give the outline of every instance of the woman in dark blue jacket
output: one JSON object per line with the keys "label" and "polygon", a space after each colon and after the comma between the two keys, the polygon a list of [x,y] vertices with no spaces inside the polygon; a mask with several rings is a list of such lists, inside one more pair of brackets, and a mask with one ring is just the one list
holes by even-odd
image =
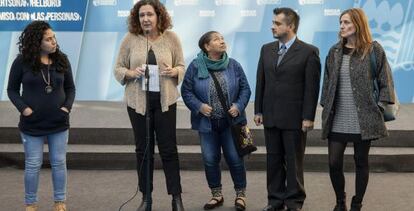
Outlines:
{"label": "woman in dark blue jacket", "polygon": [[[230,126],[231,124],[240,123],[246,124],[245,106],[247,106],[251,93],[247,79],[240,64],[235,60],[227,56],[226,49],[226,44],[221,34],[215,31],[211,31],[204,34],[199,41],[200,52],[187,69],[181,89],[183,99],[186,105],[191,111],[191,117],[192,129],[198,130],[200,138],[202,152],[207,180],[212,193],[212,197],[210,201],[204,205],[204,210],[213,209],[223,204],[224,200],[221,189],[222,189],[220,163],[222,150],[233,180],[236,193],[235,206],[237,210],[245,210],[246,205],[245,201],[246,175],[243,158],[238,155],[234,145]],[[227,104],[228,110],[224,108],[220,102],[219,96],[212,78],[212,73],[217,78]]]}

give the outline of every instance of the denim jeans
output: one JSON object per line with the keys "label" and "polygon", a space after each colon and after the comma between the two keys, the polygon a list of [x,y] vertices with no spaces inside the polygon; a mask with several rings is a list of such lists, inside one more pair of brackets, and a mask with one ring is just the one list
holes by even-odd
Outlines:
{"label": "denim jeans", "polygon": [[212,128],[212,132],[199,132],[200,137],[202,154],[204,162],[206,176],[208,184],[210,188],[214,188],[221,187],[221,171],[220,167],[221,153],[221,149],[222,149],[227,164],[229,168],[234,185],[234,189],[242,189],[246,188],[246,172],[244,164],[243,158],[239,156],[234,145],[230,127],[227,119],[223,119],[215,120],[211,119]]}
{"label": "denim jeans", "polygon": [[25,172],[24,176],[25,190],[25,204],[33,204],[38,202],[37,194],[39,179],[39,174],[43,159],[43,149],[44,141],[48,140],[49,158],[52,170],[52,176],[54,196],[54,201],[65,201],[66,197],[67,170],[66,165],[66,156],[68,136],[68,130],[65,131],[43,136],[32,136],[22,133],[21,136],[24,147],[25,155]]}

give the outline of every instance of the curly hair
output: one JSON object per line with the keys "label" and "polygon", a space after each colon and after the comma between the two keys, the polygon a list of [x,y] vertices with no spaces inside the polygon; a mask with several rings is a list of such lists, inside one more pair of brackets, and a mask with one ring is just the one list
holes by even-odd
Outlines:
{"label": "curly hair", "polygon": [[[41,65],[41,44],[44,34],[46,30],[51,29],[51,26],[47,22],[43,21],[34,21],[27,25],[22,33],[19,38],[19,42],[17,43],[19,46],[19,56],[22,56],[24,63],[28,64],[34,72],[39,72]],[[50,58],[56,66],[58,72],[65,72],[69,67],[69,61],[67,57],[64,53],[60,51],[58,44],[54,53],[49,54]]]}
{"label": "curly hair", "polygon": [[171,18],[166,9],[164,5],[157,0],[142,0],[137,2],[131,10],[130,12],[130,16],[128,18],[128,26],[129,32],[137,35],[140,34],[142,35],[144,33],[139,20],[139,10],[142,6],[147,5],[151,5],[154,9],[154,10],[157,15],[157,27],[158,31],[162,33],[166,30],[172,28],[172,23]]}

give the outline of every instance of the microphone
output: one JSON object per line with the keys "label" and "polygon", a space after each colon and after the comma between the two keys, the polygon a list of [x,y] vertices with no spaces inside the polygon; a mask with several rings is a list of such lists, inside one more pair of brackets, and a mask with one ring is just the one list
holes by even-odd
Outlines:
{"label": "microphone", "polygon": [[[147,81],[149,77],[148,62],[148,52],[149,52],[148,48],[149,44],[148,42],[148,38],[150,31],[151,30],[143,30],[143,35],[145,36],[146,40],[146,49],[147,51],[146,56],[145,69],[144,74],[145,84],[147,84]],[[138,78],[135,78],[134,82],[136,82]],[[144,87],[148,88],[147,86]]]}
{"label": "microphone", "polygon": [[151,48],[149,48],[149,36],[150,30],[144,30],[144,34],[146,38],[146,63],[144,77],[145,75],[145,80],[146,86],[145,84],[147,92],[150,90],[148,90],[149,88],[149,69],[148,64],[149,66],[149,60],[148,58],[149,54],[149,50],[150,52]]}

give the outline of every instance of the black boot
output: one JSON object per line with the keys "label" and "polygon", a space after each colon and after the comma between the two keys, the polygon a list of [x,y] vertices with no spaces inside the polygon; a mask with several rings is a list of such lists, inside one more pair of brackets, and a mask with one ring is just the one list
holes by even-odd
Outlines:
{"label": "black boot", "polygon": [[137,210],[138,211],[147,211],[147,209],[152,210],[151,207],[152,209],[151,204],[152,206],[151,201],[149,204],[146,198],[146,195],[143,195],[142,200]]}
{"label": "black boot", "polygon": [[172,196],[172,211],[185,211],[182,200],[181,195],[182,194],[176,194]]}
{"label": "black boot", "polygon": [[346,206],[346,195],[344,192],[343,197],[337,198],[336,203],[336,205],[333,211],[346,211],[348,210]]}
{"label": "black boot", "polygon": [[356,199],[355,195],[352,199],[351,206],[351,207],[350,211],[360,211],[362,206],[361,201]]}

